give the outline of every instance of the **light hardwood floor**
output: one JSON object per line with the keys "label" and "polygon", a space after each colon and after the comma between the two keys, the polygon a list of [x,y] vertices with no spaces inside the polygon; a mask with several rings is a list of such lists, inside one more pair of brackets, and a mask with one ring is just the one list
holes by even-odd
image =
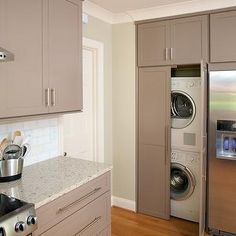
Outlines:
{"label": "light hardwood floor", "polygon": [[116,207],[112,207],[112,236],[198,236],[198,224],[183,220],[175,218],[171,218],[170,221],[163,220],[145,215],[139,214]]}

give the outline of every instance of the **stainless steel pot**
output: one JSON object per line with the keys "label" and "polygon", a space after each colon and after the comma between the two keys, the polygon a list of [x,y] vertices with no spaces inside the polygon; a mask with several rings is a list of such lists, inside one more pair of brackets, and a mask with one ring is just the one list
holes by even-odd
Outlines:
{"label": "stainless steel pot", "polygon": [[0,182],[6,182],[15,180],[21,178],[23,168],[24,160],[23,158],[19,158],[17,159],[1,160],[0,163]]}

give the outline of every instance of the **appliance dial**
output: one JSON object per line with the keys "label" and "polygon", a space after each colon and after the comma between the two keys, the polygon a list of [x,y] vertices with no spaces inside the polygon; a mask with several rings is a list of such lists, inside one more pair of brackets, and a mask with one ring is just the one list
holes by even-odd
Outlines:
{"label": "appliance dial", "polygon": [[195,85],[193,81],[192,81],[190,82],[189,83],[189,87],[191,88],[195,86],[193,85]]}
{"label": "appliance dial", "polygon": [[22,232],[26,229],[26,225],[25,222],[21,221],[20,221],[16,223],[15,226],[15,231],[18,232]]}
{"label": "appliance dial", "polygon": [[32,215],[30,215],[27,219],[27,224],[30,225],[35,225],[37,222],[37,217]]}

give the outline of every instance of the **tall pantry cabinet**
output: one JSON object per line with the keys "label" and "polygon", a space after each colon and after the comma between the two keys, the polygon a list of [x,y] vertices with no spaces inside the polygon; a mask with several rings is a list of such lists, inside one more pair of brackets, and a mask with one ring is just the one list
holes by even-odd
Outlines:
{"label": "tall pantry cabinet", "polygon": [[138,73],[139,77],[138,82],[138,92],[139,96],[138,103],[139,136],[138,143],[138,211],[147,214],[167,219],[169,218],[169,204],[170,192],[169,188],[170,170],[170,163],[169,159],[170,151],[170,144],[168,140],[170,140],[170,67],[150,67],[148,68],[139,68]]}
{"label": "tall pantry cabinet", "polygon": [[0,47],[6,49],[14,54],[14,61],[0,62],[0,118],[45,114],[58,112],[75,111],[82,110],[82,9],[82,1],[80,0],[8,0],[0,0]]}

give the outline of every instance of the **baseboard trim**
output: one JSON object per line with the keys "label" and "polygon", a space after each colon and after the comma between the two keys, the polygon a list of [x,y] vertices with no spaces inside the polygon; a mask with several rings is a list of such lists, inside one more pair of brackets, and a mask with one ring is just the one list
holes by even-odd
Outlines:
{"label": "baseboard trim", "polygon": [[122,198],[116,197],[117,196],[112,196],[111,201],[111,205],[114,206],[120,207],[122,208],[136,212],[136,205],[135,201],[130,200]]}

